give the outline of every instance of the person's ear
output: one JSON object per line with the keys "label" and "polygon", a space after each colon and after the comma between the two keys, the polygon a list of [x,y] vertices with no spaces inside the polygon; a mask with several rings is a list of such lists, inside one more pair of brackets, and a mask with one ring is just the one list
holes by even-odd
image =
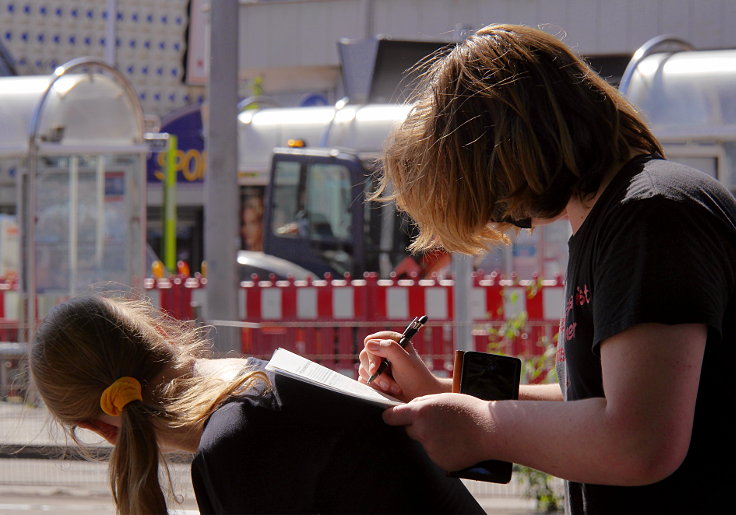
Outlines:
{"label": "person's ear", "polygon": [[92,421],[88,421],[77,423],[78,427],[92,431],[100,436],[113,445],[117,444],[118,431],[118,427],[100,420],[94,420]]}

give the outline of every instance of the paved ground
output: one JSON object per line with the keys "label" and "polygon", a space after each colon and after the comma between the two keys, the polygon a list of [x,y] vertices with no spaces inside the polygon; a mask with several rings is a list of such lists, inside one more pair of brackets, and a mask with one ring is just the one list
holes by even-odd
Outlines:
{"label": "paved ground", "polygon": [[[0,514],[21,514],[39,515],[51,513],[55,515],[114,515],[115,511],[110,495],[100,495],[80,490],[76,491],[53,489],[45,489],[37,487],[23,488],[15,487],[11,489],[0,487]],[[195,503],[183,503],[177,508],[170,510],[170,515],[199,515]]]}
{"label": "paved ground", "polygon": [[[0,401],[0,513],[21,513],[29,515],[54,514],[113,514],[114,510],[107,485],[107,463],[72,460],[44,459],[29,459],[27,456],[45,447],[59,449],[68,444],[63,434],[52,425],[45,410]],[[487,512],[499,515],[530,515],[535,513],[533,501],[523,498],[523,491],[517,484],[501,485],[470,481],[465,483]],[[175,491],[183,502],[179,505],[173,504],[171,514],[194,515],[198,513],[190,482],[187,464],[174,464],[172,468]],[[89,443],[105,445],[90,433]],[[10,454],[21,449],[19,455]]]}
{"label": "paved ground", "polygon": [[[0,514],[7,514],[42,515],[50,513],[57,515],[114,515],[115,511],[110,496],[90,493],[85,491],[72,491],[31,487],[27,489],[0,487]],[[529,502],[521,499],[507,498],[479,499],[488,514],[499,515],[538,515]],[[173,515],[199,515],[196,504],[186,502],[180,505],[171,504],[172,508],[169,513]]]}

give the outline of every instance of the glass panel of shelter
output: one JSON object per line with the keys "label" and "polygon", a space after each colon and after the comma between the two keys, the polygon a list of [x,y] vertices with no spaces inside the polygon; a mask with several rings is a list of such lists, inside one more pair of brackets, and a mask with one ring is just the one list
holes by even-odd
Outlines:
{"label": "glass panel of shelter", "polygon": [[140,221],[134,206],[140,197],[140,156],[66,155],[59,157],[40,157],[38,166],[36,228],[36,286],[39,294],[60,295],[73,295],[88,290],[91,285],[111,284],[128,285],[137,268],[136,262],[140,253],[140,243],[133,237],[141,228],[135,227]]}

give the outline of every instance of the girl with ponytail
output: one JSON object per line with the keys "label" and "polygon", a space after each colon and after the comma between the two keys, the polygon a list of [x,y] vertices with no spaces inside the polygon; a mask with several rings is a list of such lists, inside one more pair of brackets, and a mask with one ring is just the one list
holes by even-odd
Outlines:
{"label": "girl with ponytail", "polygon": [[165,454],[174,450],[193,453],[192,480],[201,513],[272,513],[321,512],[484,513],[459,480],[448,478],[403,431],[383,424],[381,410],[303,383],[265,371],[265,362],[252,358],[212,359],[207,340],[199,329],[166,316],[144,301],[93,296],[75,298],[54,308],[39,327],[30,357],[31,376],[48,410],[78,444],[77,428],[93,430],[114,445],[109,465],[111,491],[119,514],[167,514],[166,496],[159,479],[166,466]]}

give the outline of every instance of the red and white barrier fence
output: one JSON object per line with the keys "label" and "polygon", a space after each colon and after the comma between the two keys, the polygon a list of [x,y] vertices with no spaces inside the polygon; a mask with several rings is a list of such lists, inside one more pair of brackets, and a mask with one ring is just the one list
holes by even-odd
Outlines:
{"label": "red and white barrier fence", "polygon": [[[452,365],[454,317],[453,308],[454,282],[450,279],[380,279],[374,274],[367,274],[360,279],[326,277],[320,280],[242,281],[239,293],[239,311],[241,315],[241,350],[245,354],[267,358],[278,347],[284,347],[341,370],[354,369],[356,356],[366,335],[382,329],[403,330],[408,320],[422,314],[428,315],[430,322],[413,340],[420,354],[431,357],[434,370],[449,370]],[[474,347],[478,350],[488,350],[492,330],[526,313],[523,329],[516,337],[504,339],[505,352],[524,355],[538,355],[545,351],[545,342],[552,342],[557,332],[564,305],[564,288],[560,279],[520,281],[503,279],[495,274],[487,275],[473,274],[473,285],[469,304],[473,326]],[[146,288],[154,303],[178,318],[195,319],[197,305],[204,305],[206,280],[202,278],[147,279]]]}
{"label": "red and white barrier fence", "polygon": [[[420,353],[430,359],[432,368],[438,371],[451,369],[454,350],[454,282],[450,279],[380,279],[373,273],[358,279],[325,277],[319,280],[245,281],[240,284],[239,300],[241,351],[245,354],[268,358],[276,347],[284,347],[340,370],[354,370],[357,356],[366,335],[385,328],[401,332],[413,316],[428,315],[430,323],[412,340]],[[517,355],[537,355],[544,352],[546,344],[553,342],[564,306],[564,288],[560,279],[519,281],[475,272],[469,300],[474,348],[486,352],[492,340],[500,341],[504,351]],[[206,278],[175,276],[145,279],[144,289],[154,304],[177,318],[191,320],[198,318],[199,308],[206,305]],[[0,341],[17,341],[18,320],[16,292],[13,283],[0,283]],[[510,321],[519,319],[524,313],[526,317],[518,334],[501,338],[496,334]]]}
{"label": "red and white barrier fence", "polygon": [[16,282],[8,281],[0,281],[0,342],[18,342],[19,319],[20,319],[18,310],[19,302]]}

